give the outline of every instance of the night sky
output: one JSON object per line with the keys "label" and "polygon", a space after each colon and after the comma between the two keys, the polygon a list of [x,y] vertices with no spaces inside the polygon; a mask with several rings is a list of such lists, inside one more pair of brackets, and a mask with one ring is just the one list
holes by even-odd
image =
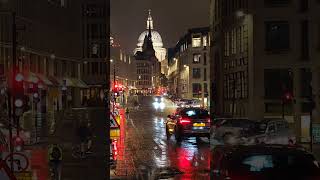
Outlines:
{"label": "night sky", "polygon": [[148,9],[152,9],[152,15],[154,22],[154,29],[159,32],[162,37],[165,49],[166,48],[174,46],[181,36],[186,33],[188,28],[209,26],[209,0],[111,0],[111,32],[113,35],[125,50],[132,52],[136,45],[140,33],[144,31],[146,27],[146,21],[148,13]]}

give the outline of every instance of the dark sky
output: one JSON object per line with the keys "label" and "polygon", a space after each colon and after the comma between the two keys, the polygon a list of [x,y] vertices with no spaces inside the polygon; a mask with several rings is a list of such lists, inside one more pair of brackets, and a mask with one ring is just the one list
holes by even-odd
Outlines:
{"label": "dark sky", "polygon": [[135,47],[139,36],[146,28],[146,21],[148,13],[148,9],[152,9],[152,15],[154,23],[154,29],[158,31],[162,37],[165,49],[166,48],[174,46],[181,36],[185,34],[189,28],[198,27],[209,26],[209,0],[111,0],[111,31],[121,44],[122,47],[131,52]]}

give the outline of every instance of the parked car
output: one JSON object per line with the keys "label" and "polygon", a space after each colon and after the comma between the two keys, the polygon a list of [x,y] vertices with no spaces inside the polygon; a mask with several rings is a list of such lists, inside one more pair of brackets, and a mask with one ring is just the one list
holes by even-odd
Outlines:
{"label": "parked car", "polygon": [[296,144],[296,138],[295,134],[293,130],[289,128],[289,126],[288,122],[282,119],[265,119],[257,124],[255,133],[248,136],[245,138],[247,143],[255,143],[274,144]]}
{"label": "parked car", "polygon": [[256,127],[257,122],[255,121],[243,118],[215,118],[213,122],[213,125],[211,129],[211,138],[216,140],[220,142],[223,142],[229,139],[231,138],[229,137],[239,138],[246,135],[252,134],[253,132]]}
{"label": "parked car", "polygon": [[200,108],[179,108],[174,114],[170,115],[168,115],[168,117],[165,123],[166,127],[166,134],[169,139],[172,134],[174,134],[177,141],[177,142],[181,142],[182,138],[185,137],[191,136],[198,137],[206,137],[210,138],[210,118],[209,113],[207,110]]}
{"label": "parked car", "polygon": [[320,179],[320,171],[319,164],[316,160],[313,155],[302,149],[290,147],[283,145],[252,145],[250,146],[216,146],[212,152],[211,167],[211,179],[220,180],[230,179],[231,180],[278,180],[287,179],[316,180]]}

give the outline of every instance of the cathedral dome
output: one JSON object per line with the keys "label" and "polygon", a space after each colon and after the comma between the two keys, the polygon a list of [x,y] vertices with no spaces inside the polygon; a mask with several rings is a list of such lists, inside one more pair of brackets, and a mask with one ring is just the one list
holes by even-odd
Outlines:
{"label": "cathedral dome", "polygon": [[[163,44],[161,36],[157,31],[153,30],[151,30],[151,37],[153,44],[154,47],[163,47]],[[142,32],[140,36],[139,37],[137,46],[140,47],[142,47],[144,40],[145,36],[147,36],[149,32],[148,31],[147,29],[146,31]]]}

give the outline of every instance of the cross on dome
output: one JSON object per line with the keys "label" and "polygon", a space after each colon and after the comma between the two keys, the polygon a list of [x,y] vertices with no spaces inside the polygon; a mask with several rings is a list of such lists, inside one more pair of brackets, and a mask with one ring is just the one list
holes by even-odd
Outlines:
{"label": "cross on dome", "polygon": [[152,31],[153,29],[153,20],[151,14],[151,9],[149,9],[148,12],[149,12],[147,20],[147,29],[149,29],[149,26]]}

